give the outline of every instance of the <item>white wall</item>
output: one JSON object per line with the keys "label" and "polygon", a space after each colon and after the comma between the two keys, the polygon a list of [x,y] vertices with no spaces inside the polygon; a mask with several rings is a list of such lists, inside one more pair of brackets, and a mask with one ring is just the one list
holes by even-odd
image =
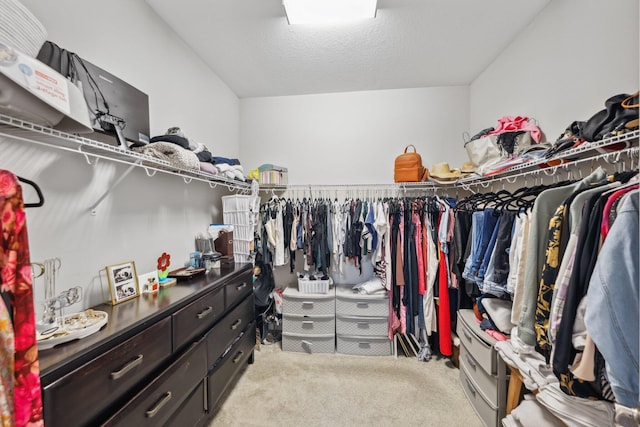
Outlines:
{"label": "white wall", "polygon": [[[57,280],[57,293],[76,285],[85,289],[84,305],[71,307],[73,311],[100,303],[108,298],[108,288],[98,280],[98,271],[108,265],[134,259],[140,273],[156,270],[156,259],[165,251],[172,254],[172,267],[180,267],[194,248],[195,233],[206,230],[209,222],[222,220],[220,196],[229,194],[226,189],[212,190],[207,184],[194,181],[188,185],[180,178],[159,173],[150,179],[142,169],[136,169],[106,197],[93,217],[88,210],[125,170],[126,166],[103,160],[92,166],[81,156],[50,148],[0,137],[0,167],[37,182],[42,188],[45,198],[44,207],[27,210],[27,222],[32,262],[60,256],[63,265]],[[44,2],[35,0],[22,1],[40,19],[49,32],[49,39],[106,69],[147,93],[150,99],[151,135],[163,134],[169,126],[180,126],[193,138],[206,144],[218,155],[236,157],[238,153],[238,99],[228,88],[159,18],[143,1],[118,0],[106,2],[97,0]],[[36,302],[42,301],[44,284],[41,277],[35,284]],[[27,202],[35,200],[33,194],[27,191],[24,198]]]}
{"label": "white wall", "polygon": [[393,183],[394,158],[409,144],[413,144],[421,155],[425,166],[429,168],[435,163],[445,161],[455,168],[468,159],[462,143],[462,133],[469,128],[468,100],[468,87],[425,88],[260,98],[245,98],[240,100],[240,154],[243,164],[248,170],[267,162],[289,168],[289,183],[298,184]]}
{"label": "white wall", "polygon": [[586,120],[604,107],[604,101],[615,94],[636,92],[639,88],[639,2],[635,0],[554,0],[549,3],[532,23],[470,86],[470,130],[472,134],[497,123],[497,119],[505,115],[522,115],[536,118],[548,141],[555,141],[570,123],[576,120]]}

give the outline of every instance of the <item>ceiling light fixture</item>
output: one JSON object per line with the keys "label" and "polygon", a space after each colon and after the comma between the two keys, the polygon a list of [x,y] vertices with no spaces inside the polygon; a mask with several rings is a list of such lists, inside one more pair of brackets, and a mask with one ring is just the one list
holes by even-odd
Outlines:
{"label": "ceiling light fixture", "polygon": [[283,3],[288,21],[290,25],[301,24],[327,24],[340,23],[373,18],[376,16],[377,4],[377,0],[283,0]]}

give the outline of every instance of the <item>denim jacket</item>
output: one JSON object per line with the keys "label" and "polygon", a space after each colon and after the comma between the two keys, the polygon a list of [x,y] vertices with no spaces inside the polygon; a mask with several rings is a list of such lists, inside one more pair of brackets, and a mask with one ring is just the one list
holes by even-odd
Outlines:
{"label": "denim jacket", "polygon": [[617,217],[601,249],[589,284],[585,322],[589,333],[605,360],[607,373],[617,402],[628,407],[637,407],[639,400],[639,337],[640,333],[639,290],[640,284],[638,264],[639,260],[639,200],[638,191],[628,194],[619,207]]}

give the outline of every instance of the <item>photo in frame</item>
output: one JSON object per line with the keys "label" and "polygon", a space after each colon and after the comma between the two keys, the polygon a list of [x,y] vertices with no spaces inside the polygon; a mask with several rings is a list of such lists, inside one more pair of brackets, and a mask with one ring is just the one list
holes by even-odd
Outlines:
{"label": "photo in frame", "polygon": [[118,264],[112,265],[106,267],[106,272],[110,290],[111,302],[113,306],[127,300],[138,297],[140,294],[138,279],[134,261],[129,261]]}

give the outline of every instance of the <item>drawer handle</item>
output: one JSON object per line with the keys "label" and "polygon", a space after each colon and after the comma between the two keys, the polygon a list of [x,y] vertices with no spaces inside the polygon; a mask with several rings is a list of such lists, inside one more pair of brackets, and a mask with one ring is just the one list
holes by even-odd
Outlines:
{"label": "drawer handle", "polygon": [[120,378],[126,374],[128,372],[134,368],[142,363],[143,359],[143,355],[139,354],[135,359],[128,363],[123,367],[120,370],[109,373],[112,380],[116,380]]}
{"label": "drawer handle", "polygon": [[475,388],[471,382],[468,378],[465,378],[466,381],[469,389],[474,396],[475,397],[477,392]]}
{"label": "drawer handle", "polygon": [[302,304],[304,306],[309,306],[313,307],[314,303],[315,302],[309,301],[303,301]]}
{"label": "drawer handle", "polygon": [[247,283],[245,282],[242,283],[236,286],[236,290],[240,291],[241,290],[247,287]]}
{"label": "drawer handle", "polygon": [[472,336],[464,329],[462,329],[463,334],[471,343],[472,339]]}
{"label": "drawer handle", "polygon": [[314,321],[302,321],[302,325],[305,326],[313,327],[314,323]]}
{"label": "drawer handle", "polygon": [[358,343],[360,348],[366,348],[366,349],[370,348],[370,343],[368,342],[360,342]]}
{"label": "drawer handle", "polygon": [[201,312],[197,314],[197,318],[200,319],[202,319],[213,312],[213,308],[210,306],[209,306]]}
{"label": "drawer handle", "polygon": [[241,324],[242,323],[242,319],[239,318],[231,325],[231,329],[234,330],[238,328]]}
{"label": "drawer handle", "polygon": [[369,323],[367,322],[357,322],[358,327],[362,329],[367,329],[369,327]]}
{"label": "drawer handle", "polygon": [[232,361],[234,364],[238,362],[241,358],[244,353],[243,351],[239,351],[236,355]]}
{"label": "drawer handle", "polygon": [[358,308],[368,308],[369,306],[370,305],[366,302],[357,302],[356,304]]}
{"label": "drawer handle", "polygon": [[145,414],[147,418],[151,418],[155,416],[160,410],[160,409],[168,403],[171,399],[172,395],[170,391],[167,391],[163,396],[161,400],[157,402],[153,408],[146,411],[146,414]]}
{"label": "drawer handle", "polygon": [[471,355],[467,354],[466,353],[466,358],[471,367],[475,370],[477,368],[477,364]]}

